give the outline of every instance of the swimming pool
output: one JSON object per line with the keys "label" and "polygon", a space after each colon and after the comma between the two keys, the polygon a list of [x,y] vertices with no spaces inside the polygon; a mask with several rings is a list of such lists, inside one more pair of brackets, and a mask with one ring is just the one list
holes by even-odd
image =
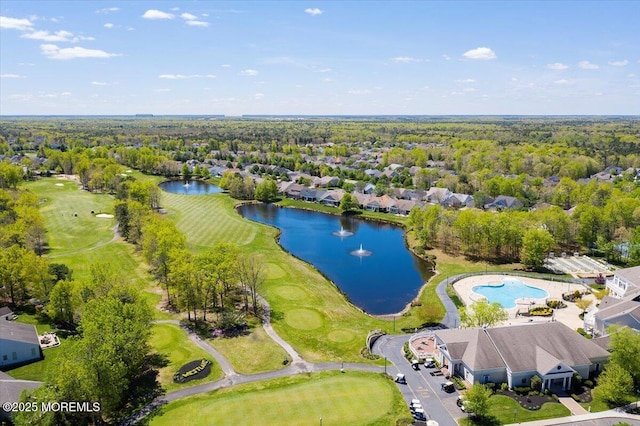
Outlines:
{"label": "swimming pool", "polygon": [[490,303],[497,302],[501,304],[506,309],[510,309],[516,307],[516,300],[520,299],[541,301],[540,299],[544,299],[549,297],[548,292],[537,287],[530,286],[517,279],[509,278],[504,278],[501,283],[476,286],[472,287],[473,292],[486,298]]}

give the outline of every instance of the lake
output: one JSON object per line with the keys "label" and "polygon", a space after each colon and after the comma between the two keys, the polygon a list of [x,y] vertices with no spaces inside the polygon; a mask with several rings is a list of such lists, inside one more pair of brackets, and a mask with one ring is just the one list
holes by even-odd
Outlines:
{"label": "lake", "polygon": [[[280,245],[289,252],[313,265],[337,285],[353,304],[373,315],[397,313],[416,297],[420,288],[432,275],[432,265],[415,256],[406,248],[403,235],[404,231],[399,227],[384,223],[291,208],[280,208],[272,204],[252,204],[241,206],[238,210],[243,217],[258,222],[274,226],[281,230]],[[341,229],[354,234],[346,238],[335,234]],[[352,254],[362,246],[364,252],[359,255]]]}
{"label": "lake", "polygon": [[213,194],[222,192],[222,189],[215,185],[200,181],[188,181],[186,185],[182,180],[176,180],[174,181],[166,181],[159,184],[160,188],[168,192],[179,194],[196,195]]}

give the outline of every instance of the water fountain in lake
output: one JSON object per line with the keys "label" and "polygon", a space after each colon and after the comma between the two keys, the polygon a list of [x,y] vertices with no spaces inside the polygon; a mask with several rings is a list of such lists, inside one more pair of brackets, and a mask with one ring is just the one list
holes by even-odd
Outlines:
{"label": "water fountain in lake", "polygon": [[344,229],[345,228],[341,226],[341,228],[339,231],[333,232],[333,235],[341,237],[348,237],[353,235],[353,232],[348,231]]}
{"label": "water fountain in lake", "polygon": [[190,184],[188,180],[183,186],[187,188],[190,187]]}
{"label": "water fountain in lake", "polygon": [[355,250],[350,252],[350,254],[354,256],[363,257],[369,256],[373,253],[371,251],[363,249],[362,245],[361,243],[359,249]]}

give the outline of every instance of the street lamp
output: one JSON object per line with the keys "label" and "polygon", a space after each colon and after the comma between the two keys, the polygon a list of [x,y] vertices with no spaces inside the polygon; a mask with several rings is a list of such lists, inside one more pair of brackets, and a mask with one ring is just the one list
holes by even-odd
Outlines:
{"label": "street lamp", "polygon": [[396,317],[394,314],[393,319],[393,331],[395,334],[395,323]]}
{"label": "street lamp", "polygon": [[322,426],[322,417],[320,417],[319,421],[320,419],[320,426]]}
{"label": "street lamp", "polygon": [[387,371],[387,358],[385,355],[384,360],[384,372],[386,375]]}

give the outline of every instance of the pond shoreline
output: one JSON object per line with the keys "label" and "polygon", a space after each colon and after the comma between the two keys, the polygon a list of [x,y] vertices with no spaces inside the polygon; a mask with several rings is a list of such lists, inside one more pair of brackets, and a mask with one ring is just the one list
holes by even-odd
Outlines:
{"label": "pond shoreline", "polygon": [[[434,259],[418,254],[410,247],[407,235],[408,233],[403,223],[364,216],[350,216],[356,219],[362,219],[370,222],[374,222],[396,226],[402,230],[402,236],[405,248],[412,255],[430,265],[432,274],[426,281],[421,284],[415,297],[405,304],[402,310],[394,313],[379,314],[375,314],[368,312],[363,308],[354,304],[347,293],[343,290],[323,272],[310,262],[292,253],[283,246],[280,241],[282,230],[274,225],[253,221],[276,229],[275,241],[283,251],[297,259],[307,264],[321,275],[334,286],[350,305],[370,317],[385,320],[390,320],[403,315],[410,311],[414,304],[422,295],[425,289],[438,274],[435,268],[435,263]],[[323,210],[300,206],[289,206],[276,203],[264,203],[254,200],[240,201],[234,205],[234,209],[238,215],[245,219],[250,220],[242,215],[239,210],[243,205],[262,204],[272,204],[279,209],[286,208],[297,210],[328,214],[338,217],[343,215],[338,212],[328,212]]]}

